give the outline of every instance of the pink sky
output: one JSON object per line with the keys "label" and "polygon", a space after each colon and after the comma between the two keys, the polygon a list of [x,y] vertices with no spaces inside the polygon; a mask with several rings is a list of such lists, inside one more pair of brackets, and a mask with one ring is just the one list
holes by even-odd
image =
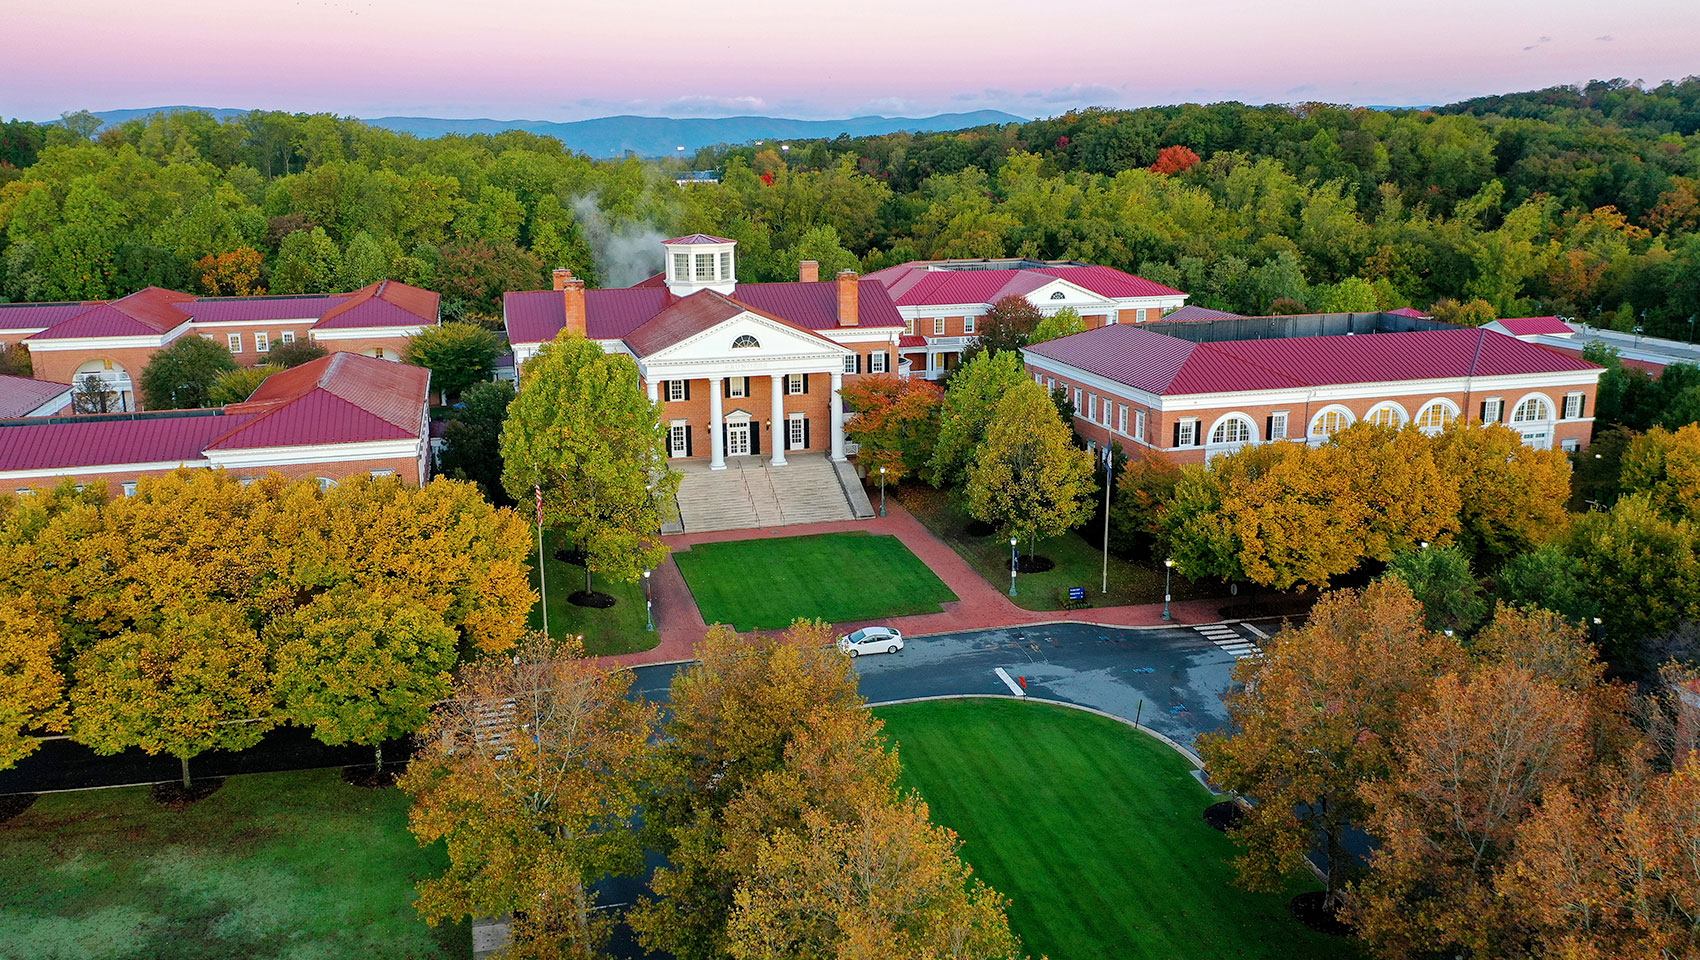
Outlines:
{"label": "pink sky", "polygon": [[1700,72],[1700,15],[1693,0],[1438,0],[1410,3],[1141,0],[1083,0],[1049,5],[1023,0],[874,0],[829,4],[755,2],[586,3],[558,0],[41,0],[15,3],[4,19],[10,37],[0,115],[43,120],[80,107],[97,110],[180,104],[382,115],[568,120],[622,113],[715,116],[750,113],[815,118],[870,113],[915,116],[988,107],[1038,117],[1085,105],[1127,106],[1234,99],[1257,103],[1308,100],[1370,104],[1441,103],[1476,95],[1620,76],[1654,82]]}

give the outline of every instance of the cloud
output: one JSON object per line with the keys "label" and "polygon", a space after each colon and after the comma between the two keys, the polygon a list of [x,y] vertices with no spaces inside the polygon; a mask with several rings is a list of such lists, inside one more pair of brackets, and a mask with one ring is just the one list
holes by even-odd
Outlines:
{"label": "cloud", "polygon": [[912,110],[923,109],[916,102],[900,97],[894,96],[874,99],[867,101],[855,108],[854,113],[858,115],[872,114],[877,115],[902,115]]}
{"label": "cloud", "polygon": [[1614,36],[1607,34],[1609,35],[1604,35],[1593,38],[1598,42],[1614,42]]}
{"label": "cloud", "polygon": [[705,115],[733,113],[758,113],[766,109],[766,100],[756,96],[733,96],[691,95],[660,102],[659,107],[664,113],[674,116]]}
{"label": "cloud", "polygon": [[1022,99],[1035,100],[1048,104],[1071,103],[1102,103],[1119,99],[1121,91],[1112,86],[1101,84],[1081,84],[1077,83],[1051,89],[1044,92],[1029,90]]}

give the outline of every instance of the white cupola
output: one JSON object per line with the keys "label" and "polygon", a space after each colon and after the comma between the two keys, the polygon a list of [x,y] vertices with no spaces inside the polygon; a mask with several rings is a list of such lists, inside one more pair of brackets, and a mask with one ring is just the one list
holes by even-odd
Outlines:
{"label": "white cupola", "polygon": [[664,240],[666,285],[671,293],[681,297],[706,289],[729,295],[734,292],[736,285],[734,240],[698,234]]}

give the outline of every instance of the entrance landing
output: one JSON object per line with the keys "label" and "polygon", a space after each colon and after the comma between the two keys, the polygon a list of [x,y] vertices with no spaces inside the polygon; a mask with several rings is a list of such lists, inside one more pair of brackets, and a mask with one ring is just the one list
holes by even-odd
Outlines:
{"label": "entrance landing", "polygon": [[765,457],[727,457],[725,471],[710,470],[706,460],[693,460],[676,467],[683,475],[677,497],[683,534],[734,529],[767,528],[806,523],[851,520],[857,518],[835,465],[824,454],[790,453],[786,466],[770,467]]}

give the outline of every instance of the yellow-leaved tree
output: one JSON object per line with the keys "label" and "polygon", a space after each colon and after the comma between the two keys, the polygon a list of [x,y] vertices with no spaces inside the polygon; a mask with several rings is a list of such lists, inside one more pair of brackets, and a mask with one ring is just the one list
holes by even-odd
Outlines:
{"label": "yellow-leaved tree", "polygon": [[1042,385],[1025,379],[1008,389],[997,403],[983,440],[968,468],[966,491],[969,513],[1029,543],[1029,554],[1035,552],[1037,538],[1059,535],[1083,523],[1091,514],[1095,483],[1091,455],[1073,444],[1073,434]]}
{"label": "yellow-leaved tree", "polygon": [[62,730],[66,721],[63,699],[65,684],[56,661],[62,647],[62,640],[55,625],[16,600],[0,596],[0,768],[8,767],[36,750],[40,742],[33,732]]}

